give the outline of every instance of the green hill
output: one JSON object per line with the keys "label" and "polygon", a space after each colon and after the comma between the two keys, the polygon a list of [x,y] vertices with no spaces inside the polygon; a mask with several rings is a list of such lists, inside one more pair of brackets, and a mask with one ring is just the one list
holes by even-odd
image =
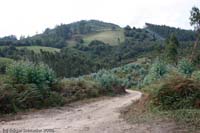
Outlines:
{"label": "green hill", "polygon": [[146,28],[149,32],[150,31],[157,36],[162,37],[160,38],[165,38],[165,39],[171,35],[169,34],[175,34],[179,40],[180,41],[194,41],[195,39],[195,32],[191,30],[186,30],[178,28],[171,27],[164,25],[158,25],[147,23],[146,22],[146,26],[145,30]]}
{"label": "green hill", "polygon": [[[111,45],[116,45],[121,44],[125,42],[129,42],[133,43],[153,41],[162,41],[166,39],[170,34],[174,33],[180,41],[194,41],[195,37],[195,33],[191,30],[185,30],[177,28],[167,26],[163,25],[157,25],[146,23],[146,27],[142,29],[128,26],[124,28],[122,28],[116,24],[108,23],[96,20],[84,20],[76,22],[69,24],[62,24],[55,27],[51,29],[47,28],[43,33],[32,36],[33,37],[22,38],[19,40],[13,35],[0,38],[0,46],[40,46],[47,47],[62,48],[68,46],[70,47],[79,44],[83,45],[87,45],[94,40],[98,40]],[[37,47],[32,49],[38,49]]]}
{"label": "green hill", "polygon": [[[35,45],[49,47],[61,48],[65,47],[69,44],[71,43],[68,42],[72,42],[71,44],[75,44],[80,43],[83,39],[82,37],[102,32],[109,31],[118,31],[122,29],[117,25],[96,20],[91,20],[85,21],[87,20],[83,20],[81,21],[76,22],[69,24],[62,24],[55,27],[51,29],[47,28],[46,29],[43,33],[32,36],[33,37],[22,38],[19,40],[13,35],[0,38],[0,46],[31,46]],[[109,42],[113,43],[114,45],[113,41],[107,41],[108,39],[104,38],[106,39],[105,42]],[[111,32],[111,34],[115,34],[115,32]],[[110,35],[108,36],[112,36],[114,35]],[[101,41],[105,41],[103,40],[101,39]],[[119,36],[115,37],[118,38],[118,37]]]}
{"label": "green hill", "polygon": [[[95,20],[91,20],[87,21],[86,20],[82,20],[82,21],[75,22],[70,24],[62,24],[52,29],[47,28],[42,34],[39,34],[27,39],[37,42],[35,44],[41,45],[44,46],[48,46],[52,47],[61,48],[67,46],[68,44],[71,45],[77,44],[83,41],[83,38],[86,36],[103,32],[108,31],[117,31],[121,29],[118,25],[113,24]],[[112,34],[116,32],[112,32],[111,34]],[[104,41],[104,40],[101,39],[101,41]],[[86,42],[88,41],[86,38]],[[105,41],[106,43],[107,41],[107,40]],[[113,41],[110,42],[113,43]]]}

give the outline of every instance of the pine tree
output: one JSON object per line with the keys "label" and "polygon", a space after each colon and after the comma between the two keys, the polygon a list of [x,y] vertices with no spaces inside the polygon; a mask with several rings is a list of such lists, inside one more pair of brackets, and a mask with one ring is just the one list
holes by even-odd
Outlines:
{"label": "pine tree", "polygon": [[177,51],[179,44],[179,42],[174,34],[172,34],[166,41],[165,51],[166,61],[170,63],[175,64],[173,63],[177,64],[178,58],[178,49]]}

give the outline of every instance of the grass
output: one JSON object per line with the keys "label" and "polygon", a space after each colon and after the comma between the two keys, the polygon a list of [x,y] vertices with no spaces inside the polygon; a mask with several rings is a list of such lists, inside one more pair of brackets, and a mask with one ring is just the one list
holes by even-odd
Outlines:
{"label": "grass", "polygon": [[9,58],[0,57],[0,61],[8,62],[12,62],[13,60]]}
{"label": "grass", "polygon": [[7,75],[3,74],[0,74],[0,84],[4,82],[9,79]]}
{"label": "grass", "polygon": [[[39,46],[18,46],[15,48],[20,49],[21,49],[25,48],[29,50],[32,50],[36,53],[40,53],[40,49],[41,50],[49,52],[60,52],[60,49],[56,48],[49,47]],[[7,47],[8,46],[0,46],[0,49]]]}
{"label": "grass", "polygon": [[[93,33],[85,35],[78,35],[83,38],[84,42],[82,45],[88,45],[91,41],[98,40],[111,45],[118,45],[124,42],[125,40],[124,31],[121,29],[113,31],[115,30],[113,30],[107,29],[109,30],[98,31],[95,33]],[[73,39],[69,40],[67,40],[67,43],[69,47],[71,47],[75,46],[78,42]]]}
{"label": "grass", "polygon": [[152,125],[150,124],[155,123],[159,124],[156,126],[160,126],[173,125],[170,127],[165,127],[168,128],[172,128],[172,132],[180,131],[183,132],[196,132],[200,131],[200,109],[186,109],[166,110],[160,110],[160,108],[159,107],[154,105],[153,102],[153,98],[159,89],[165,84],[168,79],[164,79],[155,82],[142,88],[143,96],[140,100],[133,104],[129,106],[121,112],[122,114],[121,116],[125,119],[132,124],[143,124]]}
{"label": "grass", "polygon": [[0,46],[0,49],[2,49],[7,46]]}
{"label": "grass", "polygon": [[29,50],[32,50],[37,53],[40,53],[40,50],[51,52],[60,52],[60,49],[56,48],[49,47],[37,46],[21,46],[17,47],[17,49],[21,49],[25,48]]}
{"label": "grass", "polygon": [[116,45],[120,44],[124,42],[125,38],[123,31],[124,30],[111,31],[111,30],[109,31],[104,31],[100,32],[87,35],[83,37],[84,42],[87,44],[88,44],[92,41],[95,40],[104,41],[102,42],[107,43],[111,45]]}
{"label": "grass", "polygon": [[200,111],[196,109],[188,109],[169,111],[161,111],[151,105],[151,99],[148,95],[144,94],[142,98],[140,100],[133,104],[127,107],[121,111],[121,117],[125,119],[130,124],[146,126],[150,129],[154,129],[155,127],[160,130],[166,130],[169,132],[180,132],[187,133],[191,132],[191,133],[200,131],[199,123],[200,121]]}
{"label": "grass", "polygon": [[[74,40],[68,40],[67,42],[67,46],[70,47],[72,47],[76,46],[77,42]],[[83,43],[83,45],[84,45],[84,44]]]}

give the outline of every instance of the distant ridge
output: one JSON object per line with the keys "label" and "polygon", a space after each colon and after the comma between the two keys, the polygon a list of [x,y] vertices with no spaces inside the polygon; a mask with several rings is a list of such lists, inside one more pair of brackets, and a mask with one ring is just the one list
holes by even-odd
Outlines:
{"label": "distant ridge", "polygon": [[195,39],[195,32],[191,30],[188,30],[177,28],[164,25],[159,25],[147,23],[145,23],[145,29],[146,29],[157,35],[159,35],[161,37],[166,39],[168,37],[172,34],[175,34],[180,41],[194,41]]}

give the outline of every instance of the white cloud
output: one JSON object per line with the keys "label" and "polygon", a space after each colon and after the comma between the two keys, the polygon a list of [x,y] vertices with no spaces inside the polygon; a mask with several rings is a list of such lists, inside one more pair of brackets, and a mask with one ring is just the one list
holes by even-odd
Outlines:
{"label": "white cloud", "polygon": [[96,19],[115,23],[121,26],[129,25],[139,27],[143,27],[145,22],[159,24],[163,24],[177,27],[186,28],[186,29],[191,28],[189,24],[189,17],[192,6],[200,6],[200,0],[169,0],[165,1],[157,0],[0,0],[0,36],[6,36],[4,35],[14,34],[18,36],[23,35],[32,35],[38,32],[42,32],[45,28],[49,27],[53,27],[61,23],[68,23],[84,19]]}

